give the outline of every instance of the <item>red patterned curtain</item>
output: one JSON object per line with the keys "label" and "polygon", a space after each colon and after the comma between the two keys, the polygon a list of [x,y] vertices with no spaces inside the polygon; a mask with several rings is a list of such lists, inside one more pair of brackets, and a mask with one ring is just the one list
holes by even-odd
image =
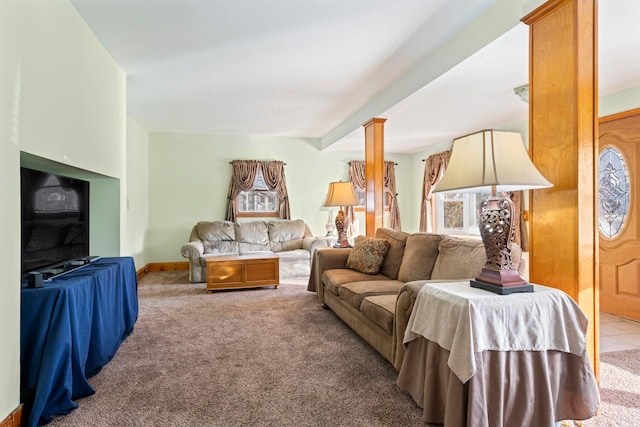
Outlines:
{"label": "red patterned curtain", "polygon": [[[443,176],[450,159],[451,154],[451,150],[435,154],[425,160],[425,171],[424,175],[422,197],[420,221],[420,232],[433,232],[435,229],[435,215],[433,199],[433,191]],[[528,233],[524,219],[522,206],[523,194],[522,190],[515,192],[503,193],[504,197],[509,197],[514,204],[515,212],[515,226],[514,241],[521,247],[523,251],[528,251]]]}
{"label": "red patterned curtain", "polygon": [[270,190],[277,192],[279,200],[279,219],[290,219],[290,208],[284,170],[284,163],[281,161],[261,161],[263,176],[265,183]]}
{"label": "red patterned curtain", "polygon": [[227,207],[227,220],[230,221],[236,222],[237,216],[236,198],[241,191],[250,191],[253,186],[258,170],[260,166],[260,162],[252,160],[234,160],[232,163],[232,171],[228,194]]}
{"label": "red patterned curtain", "polygon": [[395,171],[395,163],[391,161],[385,161],[384,164],[385,169],[384,176],[384,189],[389,192],[390,198],[390,205],[389,209],[390,215],[390,223],[389,221],[390,228],[397,230],[401,230],[401,224],[399,206],[397,202]]}
{"label": "red patterned curtain", "polygon": [[524,219],[524,212],[522,208],[522,203],[524,192],[522,191],[518,191],[514,192],[506,193],[505,197],[509,197],[513,202],[515,210],[515,225],[514,242],[520,246],[523,251],[528,251],[528,233]]}
{"label": "red patterned curtain", "polygon": [[268,189],[277,193],[279,200],[279,218],[284,219],[290,219],[290,208],[284,170],[284,163],[280,161],[233,160],[232,163],[232,171],[228,195],[226,220],[236,222],[237,216],[236,198],[241,191],[250,191],[260,170]]}
{"label": "red patterned curtain", "polygon": [[[365,162],[360,160],[354,160],[349,163],[349,180],[355,189],[364,189],[366,184],[365,166]],[[348,206],[345,213],[348,223],[348,235],[352,236],[357,233],[354,227],[356,218],[355,217],[355,210],[353,206]]]}
{"label": "red patterned curtain", "polygon": [[[384,173],[383,182],[384,192],[390,195],[390,210],[389,227],[401,231],[401,224],[399,206],[397,202],[395,171],[395,163],[391,161],[384,161]],[[359,160],[354,160],[349,163],[349,180],[355,189],[364,190],[366,184],[365,165],[365,161]],[[347,216],[349,220],[349,224],[353,224],[355,218],[354,207],[347,207]]]}
{"label": "red patterned curtain", "polygon": [[441,179],[448,164],[451,156],[451,150],[429,156],[425,161],[425,165],[422,192],[422,196],[420,216],[420,226],[419,230],[422,232],[433,232],[435,229],[434,221],[435,217],[434,206],[432,202],[432,197],[433,191],[438,183]]}

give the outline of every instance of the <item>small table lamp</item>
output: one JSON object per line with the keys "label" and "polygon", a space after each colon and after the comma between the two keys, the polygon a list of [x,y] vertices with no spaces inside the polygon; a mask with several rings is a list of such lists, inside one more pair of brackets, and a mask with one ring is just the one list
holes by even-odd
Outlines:
{"label": "small table lamp", "polygon": [[455,139],[449,164],[442,179],[433,193],[491,193],[492,197],[480,204],[480,232],[487,256],[487,261],[481,273],[476,279],[471,281],[471,286],[491,291],[503,295],[515,292],[533,292],[533,286],[524,280],[513,265],[511,255],[511,246],[514,235],[514,206],[509,198],[498,199],[495,194],[503,192],[545,188],[553,186],[540,173],[532,163],[519,133],[484,130],[479,132]]}
{"label": "small table lamp", "polygon": [[326,204],[327,198],[325,194],[325,198],[319,210],[328,211],[328,221],[325,227],[325,228],[327,232],[325,236],[326,237],[335,237],[335,231],[336,229],[335,224],[333,218],[333,213],[334,207],[328,206]]}
{"label": "small table lamp", "polygon": [[323,206],[328,207],[338,207],[339,210],[335,220],[336,228],[338,232],[338,245],[341,247],[349,247],[346,234],[345,219],[344,212],[342,208],[344,206],[354,206],[359,204],[352,186],[351,182],[331,182]]}

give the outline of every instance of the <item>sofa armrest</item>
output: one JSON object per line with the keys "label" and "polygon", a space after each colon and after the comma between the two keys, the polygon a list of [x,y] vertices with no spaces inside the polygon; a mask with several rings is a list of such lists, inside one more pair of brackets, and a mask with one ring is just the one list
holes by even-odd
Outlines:
{"label": "sofa armrest", "polygon": [[310,278],[309,288],[313,287],[311,282],[312,280],[317,296],[317,301],[324,304],[324,287],[322,282],[322,278],[324,271],[332,269],[342,269],[346,268],[347,260],[351,250],[347,248],[328,248],[324,247],[317,250],[314,257],[315,268],[312,269],[313,278]]}
{"label": "sofa armrest", "polygon": [[303,246],[303,249],[307,250],[311,253],[313,258],[314,252],[318,249],[328,247],[328,242],[324,239],[316,237],[304,237],[302,242]]}
{"label": "sofa armrest", "polygon": [[403,362],[405,352],[404,343],[403,345],[405,331],[417,296],[420,290],[429,281],[423,280],[404,283],[400,290],[396,302],[395,316],[392,347],[394,368],[399,371]]}
{"label": "sofa armrest", "polygon": [[182,246],[181,251],[182,256],[189,259],[191,261],[195,262],[199,262],[200,257],[204,255],[204,247],[202,241],[192,241]]}

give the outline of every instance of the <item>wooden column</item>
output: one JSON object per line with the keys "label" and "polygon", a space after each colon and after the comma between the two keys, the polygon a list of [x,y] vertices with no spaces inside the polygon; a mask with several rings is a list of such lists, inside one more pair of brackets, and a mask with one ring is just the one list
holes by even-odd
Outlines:
{"label": "wooden column", "polygon": [[367,236],[374,236],[376,229],[383,226],[384,203],[384,191],[383,187],[384,183],[384,124],[387,119],[379,118],[374,118],[362,125],[365,130],[365,172],[366,180],[365,184],[366,194],[366,215],[365,220]]}
{"label": "wooden column", "polygon": [[596,0],[550,0],[524,18],[523,22],[530,26],[530,75],[529,79],[530,119],[530,152],[533,162],[554,187],[549,189],[531,191],[530,204],[530,281],[561,289],[571,296],[588,316],[587,347],[597,377],[599,378],[599,330],[598,239],[596,228],[596,174],[598,150],[597,131],[597,16]]}

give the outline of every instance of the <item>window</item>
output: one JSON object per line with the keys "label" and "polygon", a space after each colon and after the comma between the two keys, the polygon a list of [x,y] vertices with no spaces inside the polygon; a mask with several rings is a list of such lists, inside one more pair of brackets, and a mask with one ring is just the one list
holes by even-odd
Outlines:
{"label": "window", "polygon": [[238,217],[277,217],[279,210],[278,196],[276,191],[270,191],[264,181],[264,178],[261,170],[258,170],[252,189],[249,191],[241,191],[236,198],[237,214]]}
{"label": "window", "polygon": [[232,167],[229,191],[227,198],[227,221],[236,222],[239,217],[273,217],[283,219],[290,219],[290,209],[284,169],[285,164],[281,161],[233,160],[231,163]]}
{"label": "window", "polygon": [[445,234],[464,234],[479,235],[479,215],[481,202],[488,199],[491,195],[483,193],[472,194],[454,193],[435,194],[436,206],[436,216],[437,232]]}
{"label": "window", "polygon": [[[354,209],[357,212],[364,212],[366,209],[366,189],[360,188],[354,186],[354,190],[356,197],[359,202],[359,205],[355,206]],[[388,213],[390,209],[391,193],[388,191],[384,191],[383,195],[384,199],[383,201],[384,205],[384,211]]]}
{"label": "window", "polygon": [[598,225],[601,235],[609,239],[613,239],[621,232],[625,225],[628,217],[630,202],[630,181],[625,160],[621,152],[614,147],[609,146],[602,151],[599,157],[599,166],[598,211]]}

